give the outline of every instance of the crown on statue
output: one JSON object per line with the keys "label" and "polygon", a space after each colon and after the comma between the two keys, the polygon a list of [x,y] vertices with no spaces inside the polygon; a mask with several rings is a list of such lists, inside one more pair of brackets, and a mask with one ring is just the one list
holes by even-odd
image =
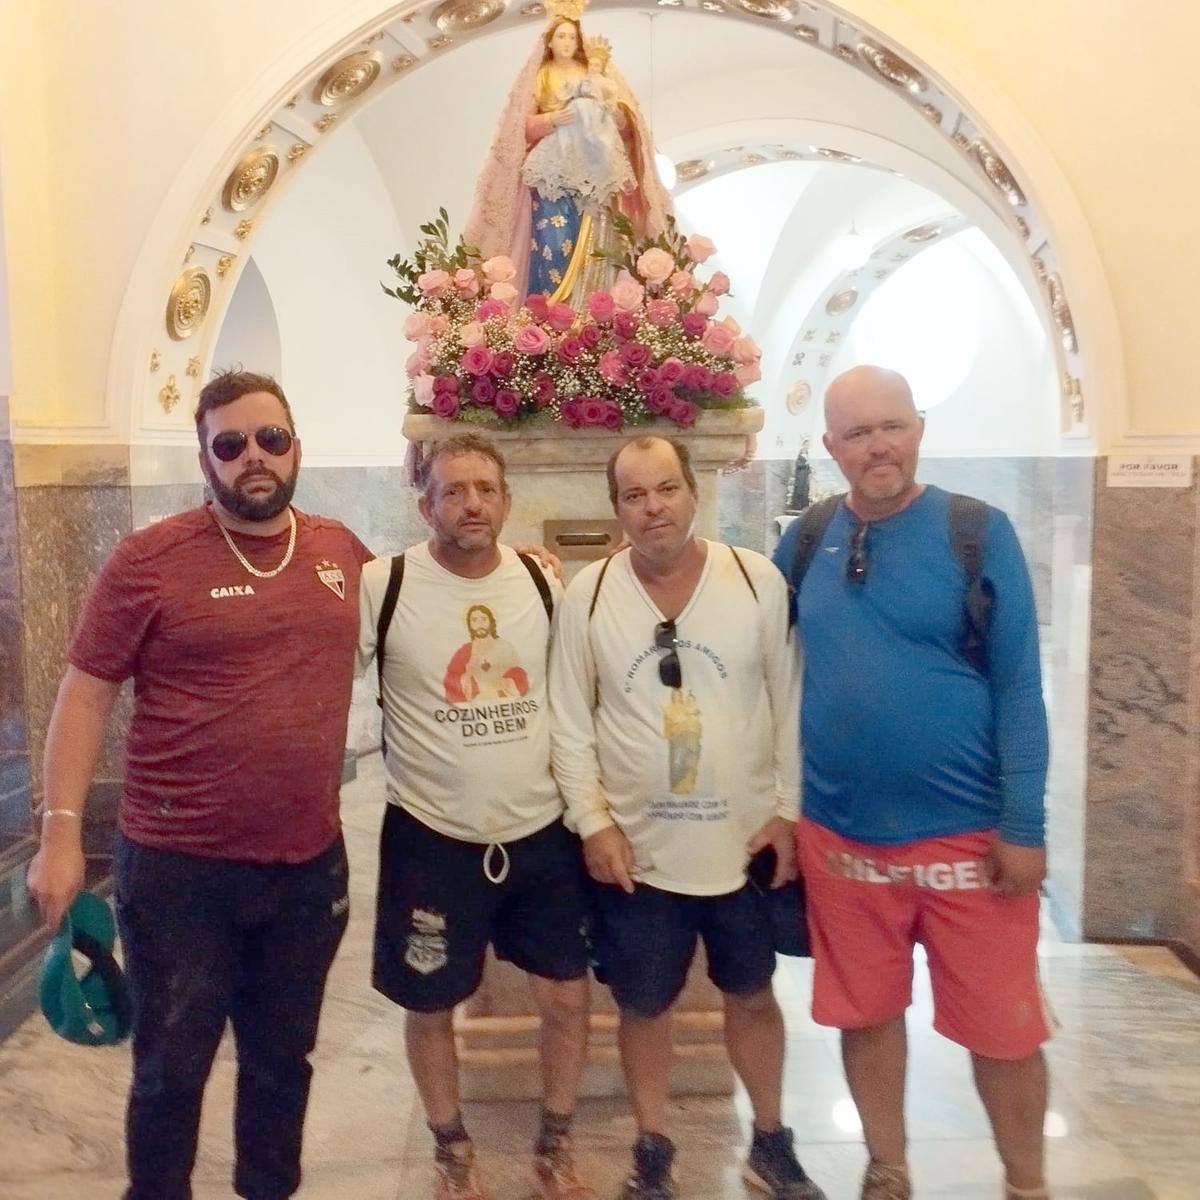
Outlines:
{"label": "crown on statue", "polygon": [[569,19],[579,21],[587,4],[588,0],[546,0],[545,7],[547,12],[553,20]]}
{"label": "crown on statue", "polygon": [[611,59],[611,44],[608,39],[601,36],[590,36],[585,39],[585,55],[589,60],[596,58]]}

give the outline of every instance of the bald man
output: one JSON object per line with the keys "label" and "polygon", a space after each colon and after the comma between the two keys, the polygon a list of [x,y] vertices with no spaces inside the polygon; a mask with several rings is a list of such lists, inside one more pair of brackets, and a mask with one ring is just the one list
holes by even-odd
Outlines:
{"label": "bald man", "polygon": [[796,554],[804,518],[794,523],[776,551],[776,563],[792,581],[803,667],[803,819],[796,828],[815,957],[813,1016],[842,1030],[843,1063],[870,1154],[861,1200],[909,1200],[903,1103],[913,946],[925,945],[933,988],[936,1030],[970,1050],[975,1078],[1005,1168],[1007,1200],[1045,1197],[1042,1132],[1048,1079],[1040,1046],[1050,1034],[1037,973],[1038,890],[1045,873],[1044,822],[1047,734],[1040,680],[1036,615],[1028,572],[1012,526],[1002,512],[983,505],[980,581],[992,600],[977,654],[965,650],[967,575],[952,529],[951,495],[915,479],[924,424],[902,375],[867,365],[842,374],[827,390],[825,445],[849,483],[800,573]]}

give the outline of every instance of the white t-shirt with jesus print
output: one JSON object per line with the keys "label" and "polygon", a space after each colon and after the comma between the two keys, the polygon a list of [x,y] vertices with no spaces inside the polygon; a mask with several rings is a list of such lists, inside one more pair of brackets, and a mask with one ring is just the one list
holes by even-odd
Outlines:
{"label": "white t-shirt with jesus print", "polygon": [[[437,831],[460,840],[483,843],[512,841],[540,830],[562,815],[562,802],[550,772],[546,674],[550,626],[543,603],[530,573],[511,548],[502,546],[500,566],[482,579],[463,578],[440,566],[423,543],[406,551],[404,576],[386,639],[382,686],[388,798]],[[390,570],[390,560],[382,557],[364,567],[360,589],[359,670],[374,661],[379,616]],[[553,577],[546,577],[557,608],[562,589]]]}
{"label": "white t-shirt with jesus print", "polygon": [[799,785],[797,656],[789,633],[786,584],[780,572],[760,554],[707,541],[705,563],[695,591],[675,621],[682,687],[669,689],[660,678],[654,627],[665,619],[632,569],[628,550],[612,557],[590,619],[588,614],[602,563],[590,564],[573,580],[564,597],[552,658],[553,767],[568,808],[568,822],[585,838],[615,823],[626,834],[635,855],[634,879],[667,891],[693,895],[719,895],[739,889],[746,881],[747,841],[774,815],[798,818]]}

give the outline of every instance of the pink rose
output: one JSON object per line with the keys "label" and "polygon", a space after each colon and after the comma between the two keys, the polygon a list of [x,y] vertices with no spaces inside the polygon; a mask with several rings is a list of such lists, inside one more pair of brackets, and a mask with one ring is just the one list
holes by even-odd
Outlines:
{"label": "pink rose", "polygon": [[631,341],[623,345],[620,350],[621,360],[624,365],[635,369],[645,366],[649,363],[651,355],[648,347],[641,342]]}
{"label": "pink rose", "polygon": [[705,350],[714,355],[723,357],[729,354],[736,337],[723,324],[713,324],[706,331],[702,338],[701,343]]}
{"label": "pink rose", "polygon": [[548,405],[554,399],[555,391],[553,379],[549,372],[541,371],[535,374],[533,378],[533,392],[535,401],[542,406]]}
{"label": "pink rose", "polygon": [[681,324],[684,332],[689,338],[696,339],[701,338],[708,327],[708,319],[697,312],[684,313],[681,319]]}
{"label": "pink rose", "polygon": [[716,252],[716,247],[710,239],[701,235],[693,234],[687,239],[685,246],[688,256],[694,263],[703,263]]}
{"label": "pink rose", "polygon": [[493,360],[493,353],[486,345],[478,344],[467,349],[462,357],[462,367],[469,374],[476,376],[482,376],[490,370]]}
{"label": "pink rose", "polygon": [[474,381],[471,388],[471,400],[478,405],[489,405],[493,403],[496,392],[495,386],[491,379],[485,376],[481,376]]}
{"label": "pink rose", "polygon": [[439,336],[445,333],[449,327],[449,317],[444,313],[440,312],[432,315],[430,321],[429,330],[431,336]]}
{"label": "pink rose", "polygon": [[615,310],[615,306],[612,295],[607,292],[595,292],[588,298],[587,307],[589,315],[597,322],[605,324],[611,321]]}
{"label": "pink rose", "polygon": [[507,283],[514,279],[517,271],[509,256],[499,255],[489,259],[482,264],[482,271],[487,281],[492,284],[502,282]]}
{"label": "pink rose", "polygon": [[527,356],[537,356],[543,354],[549,349],[550,339],[544,330],[537,324],[529,324],[518,330],[514,339],[515,348],[520,353]]}
{"label": "pink rose", "polygon": [[515,357],[511,352],[504,351],[495,353],[490,371],[495,377],[503,379],[510,375],[515,365]]}
{"label": "pink rose", "polygon": [[511,283],[504,281],[493,283],[490,289],[490,298],[499,302],[508,308],[517,298],[517,290]]}
{"label": "pink rose", "polygon": [[426,312],[417,311],[410,314],[406,320],[403,329],[405,339],[416,342],[432,333],[432,315]]}
{"label": "pink rose", "polygon": [[439,375],[434,377],[433,389],[436,394],[450,394],[457,395],[460,388],[460,381],[458,377],[454,375]]}
{"label": "pink rose", "polygon": [[428,371],[432,361],[432,352],[430,346],[429,339],[425,338],[418,341],[416,349],[406,362],[406,372],[412,379]]}
{"label": "pink rose", "polygon": [[496,391],[494,399],[494,405],[497,415],[506,418],[516,416],[519,406],[520,398],[518,392],[511,388],[503,387]]}
{"label": "pink rose", "polygon": [[535,293],[526,297],[525,306],[537,322],[544,322],[548,314],[549,305],[547,296],[542,293]]}
{"label": "pink rose", "polygon": [[596,324],[589,324],[580,329],[578,336],[584,347],[589,350],[595,349],[601,339],[601,330]]}
{"label": "pink rose", "polygon": [[456,419],[460,414],[461,406],[457,395],[447,392],[435,392],[432,398],[430,406],[434,415],[447,420]]}
{"label": "pink rose", "polygon": [[721,398],[727,398],[735,393],[739,387],[733,372],[723,371],[714,375],[712,386],[712,391]]}
{"label": "pink rose", "polygon": [[659,376],[664,383],[674,385],[683,379],[686,368],[684,363],[676,357],[672,357],[665,359],[659,368]]}
{"label": "pink rose", "polygon": [[740,386],[745,387],[762,379],[761,370],[757,362],[738,366],[734,372],[735,379]]}
{"label": "pink rose", "polygon": [[698,413],[698,407],[691,401],[676,398],[666,414],[680,426],[689,426],[695,423]]}
{"label": "pink rose", "polygon": [[429,298],[435,298],[445,293],[451,287],[451,278],[448,272],[439,269],[421,274],[418,278],[417,285],[423,295]]}
{"label": "pink rose", "polygon": [[657,327],[666,327],[673,323],[679,314],[679,305],[672,300],[659,298],[648,301],[646,305],[646,317],[649,322]]}
{"label": "pink rose", "polygon": [[473,321],[462,326],[458,332],[459,341],[464,348],[469,348],[483,343],[485,339],[485,332],[482,324],[477,321]]}
{"label": "pink rose", "polygon": [[710,291],[705,291],[697,300],[692,311],[706,318],[712,317],[716,312],[719,306],[718,298]]}
{"label": "pink rose", "polygon": [[687,270],[679,269],[672,274],[669,281],[671,290],[681,296],[686,296],[694,289],[695,283],[693,275]]}
{"label": "pink rose", "polygon": [[728,293],[730,288],[730,281],[728,276],[723,272],[718,271],[713,273],[707,285],[708,290],[712,292],[715,296],[720,296]]}
{"label": "pink rose", "polygon": [[615,308],[620,312],[631,312],[640,306],[645,294],[645,289],[626,272],[622,272],[618,279],[611,289],[611,293]]}
{"label": "pink rose", "polygon": [[734,340],[731,352],[734,361],[740,365],[747,365],[758,362],[761,357],[761,351],[752,338],[746,334]]}
{"label": "pink rose", "polygon": [[652,367],[647,367],[638,373],[638,385],[644,393],[648,393],[660,386],[669,386],[666,381],[661,379],[658,371]]}
{"label": "pink rose", "polygon": [[686,367],[681,386],[688,390],[702,393],[711,391],[713,387],[714,376],[712,372],[698,364],[691,364]]}
{"label": "pink rose", "polygon": [[609,383],[615,386],[623,386],[628,380],[628,376],[624,367],[621,362],[620,351],[613,349],[607,351],[600,356],[597,368],[601,376]]}
{"label": "pink rose", "polygon": [[599,426],[604,424],[606,408],[606,402],[596,397],[582,397],[579,402],[579,418],[582,426]]}
{"label": "pink rose", "polygon": [[480,290],[479,282],[475,272],[469,268],[461,268],[455,272],[453,279],[454,286],[459,296],[469,299],[478,295]]}
{"label": "pink rose", "polygon": [[667,413],[676,401],[675,393],[668,387],[661,384],[645,396],[646,407],[654,414],[661,415]]}
{"label": "pink rose", "polygon": [[572,327],[575,321],[575,311],[570,305],[563,303],[549,305],[546,320],[550,327],[559,332],[564,332]]}
{"label": "pink rose", "polygon": [[727,329],[736,338],[742,334],[741,328],[737,321],[730,315],[726,315],[719,323]]}
{"label": "pink rose", "polygon": [[656,289],[666,282],[675,270],[677,265],[673,256],[666,251],[659,248],[651,248],[642,253],[636,261],[636,268],[639,274],[646,282],[649,287]]}
{"label": "pink rose", "polygon": [[564,402],[560,408],[560,418],[569,427],[577,429],[580,425],[579,409],[580,401],[577,399],[571,399]]}
{"label": "pink rose", "polygon": [[500,317],[506,315],[506,305],[495,299],[488,299],[479,304],[475,311],[475,320],[485,322],[494,317]]}
{"label": "pink rose", "polygon": [[621,430],[623,423],[623,415],[618,403],[611,399],[607,399],[603,401],[605,407],[602,423],[609,430],[615,432]]}
{"label": "pink rose", "polygon": [[556,350],[558,358],[563,362],[569,365],[573,365],[578,362],[583,352],[583,345],[579,338],[574,336],[566,336],[558,345]]}
{"label": "pink rose", "polygon": [[414,398],[415,402],[423,407],[430,407],[434,394],[434,376],[427,374],[420,374],[413,380]]}
{"label": "pink rose", "polygon": [[619,311],[614,314],[613,323],[614,334],[620,339],[629,340],[635,336],[640,324],[640,320],[636,313],[625,311]]}

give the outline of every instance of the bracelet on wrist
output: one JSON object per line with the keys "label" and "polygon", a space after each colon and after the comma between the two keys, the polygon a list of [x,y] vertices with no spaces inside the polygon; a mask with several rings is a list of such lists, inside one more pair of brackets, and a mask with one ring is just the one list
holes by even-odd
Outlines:
{"label": "bracelet on wrist", "polygon": [[43,819],[51,817],[71,817],[77,819],[82,819],[82,814],[79,810],[61,809],[44,809],[41,814]]}

